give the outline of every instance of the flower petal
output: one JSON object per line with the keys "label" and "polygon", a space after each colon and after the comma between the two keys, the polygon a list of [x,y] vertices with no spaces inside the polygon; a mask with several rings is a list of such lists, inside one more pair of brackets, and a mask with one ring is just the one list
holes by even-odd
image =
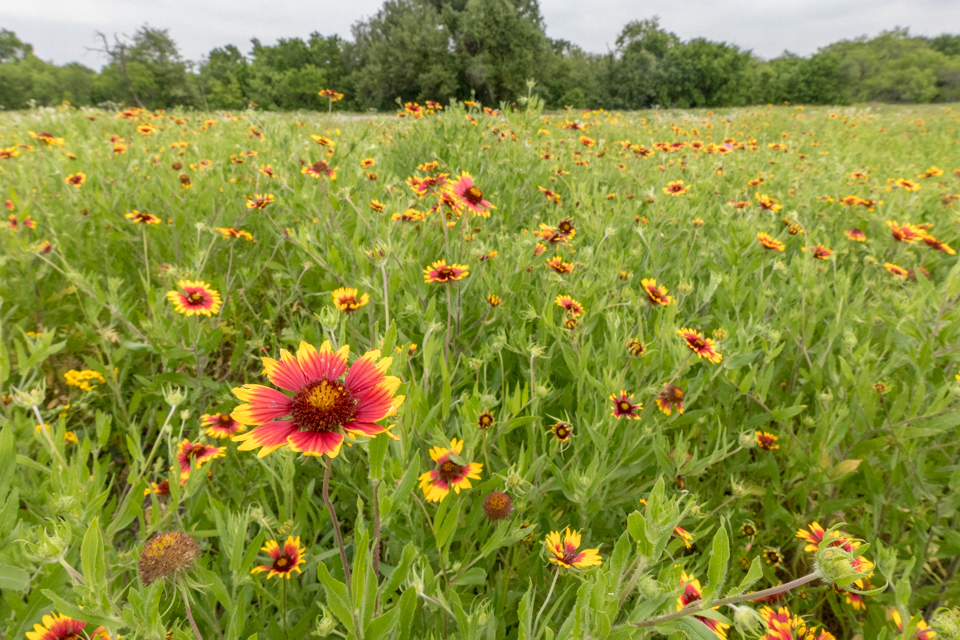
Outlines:
{"label": "flower petal", "polygon": [[259,426],[247,433],[232,437],[233,441],[243,443],[237,448],[242,451],[247,451],[262,447],[257,457],[263,457],[287,444],[287,439],[290,434],[296,432],[297,428],[292,420],[273,422]]}
{"label": "flower petal", "polygon": [[377,361],[381,354],[380,350],[373,350],[366,353],[353,364],[348,371],[344,381],[345,386],[356,396],[361,395],[370,388],[382,381],[384,374],[392,362],[392,358],[384,358],[378,362]]}
{"label": "flower petal", "polygon": [[296,357],[285,350],[281,350],[281,361],[266,357],[262,358],[265,373],[272,383],[281,388],[290,391],[298,391],[309,383],[303,372]]}
{"label": "flower petal", "polygon": [[292,406],[292,399],[279,391],[262,385],[251,384],[233,389],[233,393],[242,400],[248,403],[236,407],[231,415],[234,420],[244,425],[258,425],[265,424],[276,418],[284,417],[289,414]]}
{"label": "flower petal", "polygon": [[331,458],[337,457],[345,436],[341,433],[305,431],[298,431],[289,436],[287,440],[291,450],[311,456],[320,456],[324,454]]}
{"label": "flower petal", "polygon": [[335,352],[331,348],[329,341],[323,343],[319,351],[305,341],[301,341],[297,354],[301,370],[310,381],[315,381],[323,379],[332,380],[338,379],[346,369],[349,346],[345,346]]}

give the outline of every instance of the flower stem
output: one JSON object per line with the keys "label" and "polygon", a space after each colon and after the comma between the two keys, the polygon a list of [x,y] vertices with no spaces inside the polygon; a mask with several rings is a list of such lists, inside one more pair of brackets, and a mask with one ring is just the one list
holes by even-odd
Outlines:
{"label": "flower stem", "polygon": [[677,612],[646,621],[616,625],[610,628],[632,626],[640,628],[653,626],[676,619],[696,614],[707,608],[714,608],[776,595],[819,579],[819,575],[815,572],[785,584],[757,592],[752,592],[708,602],[696,601],[693,606],[689,606]]}
{"label": "flower stem", "polygon": [[538,636],[538,627],[539,621],[552,596],[560,571],[559,567],[555,572],[550,588],[534,622],[531,632],[531,637],[535,640]]}
{"label": "flower stem", "polygon": [[383,283],[383,294],[385,317],[385,332],[389,331],[390,319],[388,297],[388,285],[387,276],[385,270],[385,264],[381,264],[380,267]]}
{"label": "flower stem", "polygon": [[286,587],[287,579],[281,579],[282,597],[282,625],[284,633],[285,638],[289,638],[289,631],[287,625]]}
{"label": "flower stem", "polygon": [[332,468],[332,460],[327,459],[322,488],[322,495],[329,514],[330,516],[338,546],[344,574],[345,582],[349,585],[351,581],[351,575],[337,516],[333,505],[329,496],[329,484]]}
{"label": "flower stem", "polygon": [[197,640],[203,640],[203,639],[193,617],[187,594],[185,588],[181,588],[181,594],[185,607],[186,615]]}
{"label": "flower stem", "polygon": [[32,408],[38,423],[41,432],[45,437],[50,447],[52,452],[57,458],[64,469],[68,466],[65,459],[56,446],[41,416],[38,408],[35,404]]}
{"label": "flower stem", "polygon": [[449,367],[449,354],[450,332],[451,319],[452,305],[449,284],[445,285],[447,298],[447,318],[445,350],[445,358],[447,362],[447,366]]}

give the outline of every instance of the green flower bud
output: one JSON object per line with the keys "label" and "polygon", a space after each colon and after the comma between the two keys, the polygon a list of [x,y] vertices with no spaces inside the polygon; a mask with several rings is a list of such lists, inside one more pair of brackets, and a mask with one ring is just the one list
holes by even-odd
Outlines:
{"label": "green flower bud", "polygon": [[658,581],[651,577],[643,577],[638,584],[638,589],[645,599],[651,600],[659,597],[662,593],[662,588]]}
{"label": "green flower bud", "polygon": [[734,625],[737,630],[741,635],[748,636],[758,636],[765,628],[765,624],[759,613],[753,609],[747,606],[739,606],[733,605],[735,612],[733,617]]}
{"label": "green flower bud", "polygon": [[166,403],[173,408],[183,403],[186,398],[186,394],[185,390],[173,386],[163,385],[162,392]]}
{"label": "green flower bud", "polygon": [[853,566],[854,555],[839,546],[824,546],[816,551],[815,570],[820,578],[825,582],[842,586],[850,584],[858,575]]}
{"label": "green flower bud", "polygon": [[311,634],[318,637],[325,637],[331,634],[336,629],[336,621],[330,614],[326,607],[321,605],[323,615],[316,618],[316,628]]}
{"label": "green flower bud", "polygon": [[16,387],[12,387],[12,395],[15,404],[21,408],[28,409],[41,405],[43,403],[46,393],[46,383],[45,379],[41,379],[37,388],[35,388],[25,391]]}

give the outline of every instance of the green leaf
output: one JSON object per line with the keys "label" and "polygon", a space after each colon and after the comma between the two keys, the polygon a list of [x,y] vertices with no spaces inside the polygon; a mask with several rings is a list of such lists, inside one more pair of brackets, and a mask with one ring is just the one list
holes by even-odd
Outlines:
{"label": "green leaf", "polygon": [[708,584],[703,590],[702,599],[706,601],[712,599],[716,593],[720,593],[726,581],[730,557],[730,545],[724,522],[722,518],[719,527],[712,541],[712,552],[709,563],[708,574]]}
{"label": "green leaf", "polygon": [[363,636],[364,640],[380,640],[387,637],[391,633],[399,620],[401,611],[397,606],[386,613],[373,619],[366,627]]}
{"label": "green leaf", "polygon": [[103,544],[99,523],[99,516],[95,516],[90,523],[81,544],[81,566],[86,587],[94,591],[105,591],[107,587],[106,576],[106,566],[104,557]]}
{"label": "green leaf", "polygon": [[408,640],[411,634],[413,618],[416,612],[417,604],[417,595],[414,587],[409,587],[403,593],[397,606],[400,611],[399,632],[398,640]]}
{"label": "green leaf", "polygon": [[0,589],[20,592],[28,588],[30,584],[30,577],[27,571],[19,567],[5,564],[0,564]]}
{"label": "green leaf", "polygon": [[388,594],[397,590],[402,582],[406,580],[413,561],[417,554],[417,548],[411,541],[403,549],[400,562],[386,581],[380,591],[384,594]]}
{"label": "green leaf", "polygon": [[88,608],[82,609],[75,605],[68,602],[49,589],[43,589],[42,594],[48,598],[52,602],[59,613],[70,617],[96,626],[115,627],[122,625],[122,620],[116,617],[100,615]]}
{"label": "green leaf", "polygon": [[763,573],[761,561],[759,555],[753,560],[747,573],[738,586],[727,593],[727,597],[739,595],[745,592],[762,577]]}
{"label": "green leaf", "polygon": [[529,587],[519,603],[518,612],[519,623],[518,640],[533,640],[532,632],[533,602],[534,590],[532,580],[529,580]]}
{"label": "green leaf", "polygon": [[326,604],[334,615],[348,630],[353,629],[354,634],[359,635],[354,623],[353,608],[346,584],[337,580],[331,576],[322,561],[317,564],[317,574],[326,594]]}
{"label": "green leaf", "polygon": [[368,448],[369,448],[370,474],[370,479],[382,479],[384,475],[384,459],[389,446],[390,438],[385,434],[381,434],[369,441]]}

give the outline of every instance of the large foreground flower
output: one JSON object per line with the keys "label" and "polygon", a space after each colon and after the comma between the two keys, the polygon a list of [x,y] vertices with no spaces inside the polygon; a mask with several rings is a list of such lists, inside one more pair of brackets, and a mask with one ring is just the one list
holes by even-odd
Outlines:
{"label": "large foreground flower", "polygon": [[[692,603],[702,600],[702,588],[698,579],[685,572],[681,572],[681,586],[683,590],[681,594],[677,599],[677,611],[680,611]],[[702,622],[714,632],[718,636],[722,638],[727,638],[727,629],[729,629],[729,625],[712,619],[698,616],[693,616]]]}
{"label": "large foreground flower", "polygon": [[457,196],[466,207],[472,211],[474,215],[480,215],[484,217],[490,217],[489,209],[496,209],[491,202],[484,200],[482,191],[474,185],[472,178],[469,173],[463,172],[458,181],[452,188],[453,193]]}
{"label": "large foreground flower", "polygon": [[174,305],[176,311],[187,316],[200,315],[205,315],[209,317],[218,312],[222,303],[220,294],[203,281],[195,281],[183,280],[176,283],[183,291],[170,290],[166,295],[167,299]]}
{"label": "large foreground flower", "polygon": [[111,635],[102,627],[98,627],[91,635],[83,631],[87,624],[52,611],[51,614],[42,616],[42,624],[35,624],[32,632],[26,632],[27,640],[78,640],[88,638],[92,640],[109,639]]}
{"label": "large foreground flower", "polygon": [[446,497],[452,487],[458,495],[460,490],[472,488],[471,479],[479,479],[483,464],[474,462],[465,464],[461,464],[453,460],[453,456],[459,456],[463,449],[463,441],[452,438],[449,449],[442,447],[432,447],[429,452],[431,457],[438,465],[437,469],[419,475],[419,487],[423,490],[425,498],[428,502],[440,502]]}
{"label": "large foreground flower", "polygon": [[244,451],[260,448],[258,457],[262,457],[284,446],[304,455],[337,457],[346,434],[353,439],[356,434],[373,437],[387,430],[376,422],[393,415],[404,400],[404,396],[393,396],[400,384],[399,378],[384,375],[393,358],[380,358],[380,350],[369,351],[348,367],[349,345],[333,351],[329,342],[324,342],[319,350],[302,340],[296,354],[281,349],[279,361],[272,358],[262,357],[265,373],[273,384],[291,393],[292,397],[270,387],[252,384],[233,389],[233,393],[245,403],[234,409],[232,416],[240,424],[257,427],[247,433],[235,436],[232,440],[243,443],[237,448]]}
{"label": "large foreground flower", "polygon": [[585,568],[602,564],[602,559],[597,549],[585,549],[578,552],[581,542],[581,534],[572,531],[567,527],[562,537],[560,532],[552,531],[546,536],[545,541],[548,553],[548,560],[564,568],[578,567]]}
{"label": "large foreground flower", "polygon": [[808,627],[805,621],[798,616],[792,614],[787,607],[780,607],[777,611],[765,606],[760,613],[768,628],[766,633],[762,636],[760,640],[836,640],[835,636],[826,631],[817,632],[816,627]]}
{"label": "large foreground flower", "polygon": [[270,540],[260,549],[269,555],[273,561],[270,565],[261,565],[253,568],[250,574],[268,572],[267,579],[277,576],[281,578],[290,579],[293,571],[302,573],[300,566],[306,562],[305,557],[306,550],[301,545],[300,537],[289,536],[282,547],[274,540]]}
{"label": "large foreground flower", "polygon": [[562,307],[567,313],[574,317],[579,317],[584,311],[583,306],[576,300],[569,296],[560,294],[556,297],[555,302],[558,306]]}
{"label": "large foreground flower", "polygon": [[701,333],[689,328],[681,328],[675,332],[684,339],[688,348],[700,358],[705,358],[715,364],[719,364],[722,360],[722,355],[715,350],[715,343],[712,339],[704,338]]}

